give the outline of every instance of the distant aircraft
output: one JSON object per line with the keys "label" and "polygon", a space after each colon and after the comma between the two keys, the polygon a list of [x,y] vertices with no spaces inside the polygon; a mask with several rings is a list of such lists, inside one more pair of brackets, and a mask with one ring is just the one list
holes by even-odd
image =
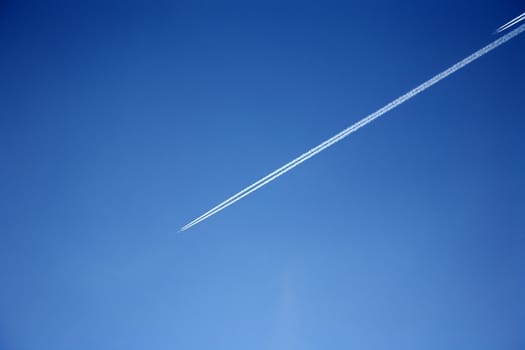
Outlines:
{"label": "distant aircraft", "polygon": [[497,29],[498,34],[499,33],[522,21],[523,20],[525,20],[525,12],[508,22],[503,25]]}

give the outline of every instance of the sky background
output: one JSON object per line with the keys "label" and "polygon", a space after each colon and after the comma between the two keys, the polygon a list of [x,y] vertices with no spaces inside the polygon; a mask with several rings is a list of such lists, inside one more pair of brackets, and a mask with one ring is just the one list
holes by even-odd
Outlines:
{"label": "sky background", "polygon": [[525,349],[525,104],[525,33],[514,39],[228,209],[181,234],[177,229],[229,196],[497,38],[494,29],[525,11],[523,1],[295,1],[228,2],[150,1],[1,1],[0,9],[0,350],[78,349]]}

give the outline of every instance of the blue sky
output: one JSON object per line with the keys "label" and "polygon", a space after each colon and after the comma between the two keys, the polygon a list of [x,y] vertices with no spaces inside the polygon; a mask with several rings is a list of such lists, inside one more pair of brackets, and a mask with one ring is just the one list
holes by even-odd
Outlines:
{"label": "blue sky", "polygon": [[250,196],[180,235],[175,232],[184,224],[247,185],[348,126],[496,38],[494,30],[525,10],[519,1],[430,1],[267,2],[111,1],[4,1],[0,6],[0,199],[0,348],[5,349],[390,349],[517,349],[525,347],[525,184],[525,104],[525,35],[521,35]]}

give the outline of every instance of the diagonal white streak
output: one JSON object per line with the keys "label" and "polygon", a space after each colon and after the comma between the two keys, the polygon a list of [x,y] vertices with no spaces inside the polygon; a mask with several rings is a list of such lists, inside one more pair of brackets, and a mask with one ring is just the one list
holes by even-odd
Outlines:
{"label": "diagonal white streak", "polygon": [[525,13],[522,13],[522,14],[508,22],[503,25],[499,28],[498,28],[497,32],[501,32],[516,24],[521,21],[525,19]]}
{"label": "diagonal white streak", "polygon": [[315,155],[336,143],[371,122],[417,95],[462,68],[525,31],[525,25],[522,25],[465,58],[406,93],[369,115],[325,141],[255,182],[198,217],[181,228],[180,231],[184,231],[215,214],[250,194],[263,186],[279,177]]}

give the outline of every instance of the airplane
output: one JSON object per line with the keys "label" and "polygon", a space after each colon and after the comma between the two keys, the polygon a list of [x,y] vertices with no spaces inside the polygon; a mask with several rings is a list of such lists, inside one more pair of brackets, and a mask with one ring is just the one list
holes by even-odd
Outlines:
{"label": "airplane", "polygon": [[508,22],[503,25],[497,29],[497,33],[499,33],[522,21],[523,20],[525,20],[525,12]]}

